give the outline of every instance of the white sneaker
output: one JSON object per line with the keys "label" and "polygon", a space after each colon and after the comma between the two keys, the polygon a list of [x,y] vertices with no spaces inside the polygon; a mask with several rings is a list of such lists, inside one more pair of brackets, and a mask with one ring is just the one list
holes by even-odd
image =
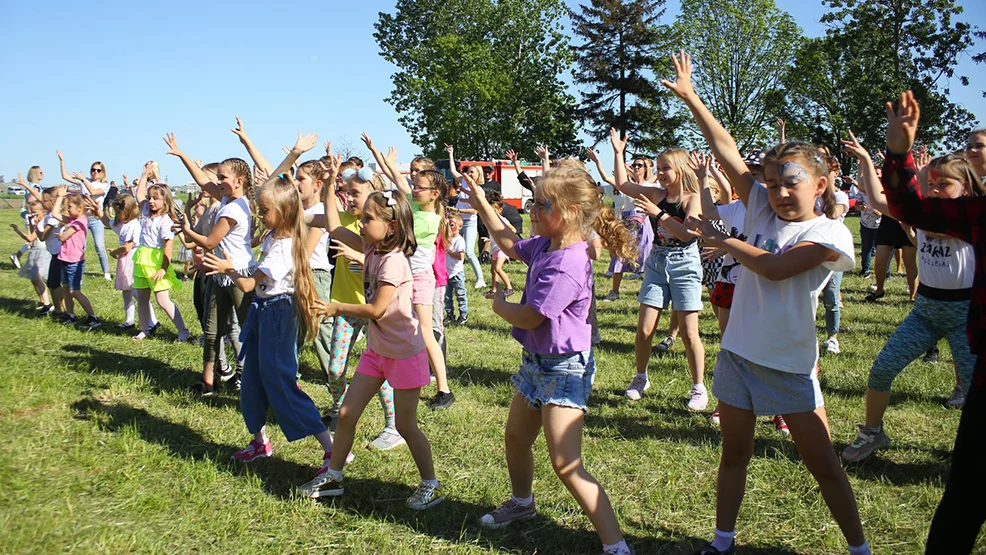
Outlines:
{"label": "white sneaker", "polygon": [[481,279],[476,282],[474,289],[482,289],[487,287],[487,286],[486,282],[482,279]]}
{"label": "white sneaker", "polygon": [[370,449],[383,451],[392,449],[406,444],[406,442],[402,436],[393,428],[385,428],[370,444]]}
{"label": "white sneaker", "polygon": [[21,267],[21,263],[19,257],[15,254],[11,254],[9,258],[15,268],[20,269]]}
{"label": "white sneaker", "polygon": [[648,376],[645,374],[636,374],[632,380],[630,385],[625,392],[626,397],[632,400],[639,400],[641,397],[643,392],[650,388],[650,384]]}
{"label": "white sneaker", "polygon": [[112,277],[111,274],[107,273],[104,273],[104,279],[108,281],[112,281]]}
{"label": "white sneaker", "polygon": [[606,301],[610,302],[618,300],[620,295],[618,292],[614,291],[610,291],[604,298],[603,300]]}
{"label": "white sneaker", "polygon": [[831,337],[826,340],[825,345],[826,352],[830,354],[838,354],[841,352],[839,343],[836,337]]}
{"label": "white sneaker", "polygon": [[702,389],[692,388],[689,393],[690,399],[687,405],[690,411],[702,411],[707,408],[708,400],[708,394],[707,389],[703,388]]}
{"label": "white sneaker", "polygon": [[960,409],[963,407],[965,400],[965,394],[961,387],[955,386],[952,393],[950,399],[946,402],[946,406],[951,409]]}

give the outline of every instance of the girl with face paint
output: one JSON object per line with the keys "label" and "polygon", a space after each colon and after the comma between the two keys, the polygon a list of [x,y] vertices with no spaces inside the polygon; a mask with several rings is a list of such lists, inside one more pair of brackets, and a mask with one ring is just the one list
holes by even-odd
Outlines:
{"label": "girl with face paint", "polygon": [[830,439],[827,418],[817,376],[818,343],[814,323],[819,294],[832,272],[850,270],[854,264],[854,247],[851,232],[840,222],[814,214],[815,202],[827,185],[827,168],[811,144],[783,143],[771,150],[764,159],[765,183],[756,182],[731,137],[703,104],[691,84],[692,63],[686,53],[673,57],[677,80],[661,82],[686,103],[731,184],[746,207],[744,225],[747,241],[719,232],[704,218],[689,218],[686,223],[691,234],[727,251],[745,268],[739,276],[714,375],[713,392],[719,400],[722,435],[722,454],[719,468],[715,538],[700,554],[713,555],[735,552],[735,525],[746,487],[747,466],[753,455],[753,435],[757,415],[781,414],[787,422],[795,444],[809,471],[815,476],[824,499],[854,555],[869,554],[853,492]]}

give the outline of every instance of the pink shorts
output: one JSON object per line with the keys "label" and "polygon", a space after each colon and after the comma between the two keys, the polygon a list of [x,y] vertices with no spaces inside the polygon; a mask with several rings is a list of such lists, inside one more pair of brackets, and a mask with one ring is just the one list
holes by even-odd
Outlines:
{"label": "pink shorts", "polygon": [[509,258],[502,250],[498,249],[497,249],[493,251],[493,255],[492,256],[493,260],[505,260],[503,261],[509,260]]}
{"label": "pink shorts", "polygon": [[385,378],[394,389],[401,390],[417,389],[430,383],[429,363],[426,349],[423,349],[417,354],[405,359],[394,359],[385,357],[368,348],[361,357],[355,372],[376,378]]}
{"label": "pink shorts", "polygon": [[417,305],[425,305],[432,306],[434,294],[436,287],[436,279],[433,271],[429,268],[428,272],[413,274],[412,304]]}

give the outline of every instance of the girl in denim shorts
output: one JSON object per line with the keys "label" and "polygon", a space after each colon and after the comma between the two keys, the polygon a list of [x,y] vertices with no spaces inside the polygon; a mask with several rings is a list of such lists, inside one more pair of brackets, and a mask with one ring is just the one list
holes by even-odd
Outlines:
{"label": "girl in denim shorts", "polygon": [[782,414],[802,459],[818,483],[822,496],[843,534],[853,555],[869,554],[852,488],[833,448],[817,376],[818,342],[814,322],[820,293],[833,272],[852,270],[855,261],[852,235],[842,222],[814,214],[815,199],[825,191],[829,171],[813,144],[790,142],[776,145],[764,158],[765,185],[757,181],[744,163],[734,140],[703,104],[691,85],[691,59],[683,51],[680,59],[675,56],[676,82],[661,82],[686,103],[746,209],[744,224],[747,241],[719,232],[706,219],[690,218],[685,222],[691,233],[711,246],[722,248],[745,267],[739,276],[715,371],[713,391],[719,401],[722,435],[722,453],[719,467],[715,537],[699,554],[704,555],[735,553],[735,526],[746,487],[747,469],[753,454],[756,415]]}
{"label": "girl in denim shorts", "polygon": [[609,208],[604,208],[591,177],[583,168],[561,167],[548,171],[535,191],[530,223],[539,233],[530,239],[522,240],[504,225],[479,188],[470,183],[470,201],[505,254],[529,265],[521,303],[508,303],[503,289],[497,287],[492,310],[513,326],[512,335],[524,347],[519,371],[512,379],[515,391],[506,425],[505,441],[507,465],[511,479],[512,495],[504,504],[481,518],[481,525],[495,529],[536,515],[532,490],[534,471],[533,444],[542,426],[548,449],[556,474],[578,501],[598,532],[606,553],[626,555],[632,552],[625,541],[607,495],[581,463],[581,430],[595,371],[589,318],[593,281],[587,238],[594,228],[609,249],[626,259],[634,259],[631,236]]}

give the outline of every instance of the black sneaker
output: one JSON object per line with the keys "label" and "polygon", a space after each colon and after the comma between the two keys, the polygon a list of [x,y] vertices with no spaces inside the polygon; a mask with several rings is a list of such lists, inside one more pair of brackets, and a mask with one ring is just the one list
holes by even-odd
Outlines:
{"label": "black sneaker", "polygon": [[334,433],[336,429],[338,422],[338,409],[329,408],[326,412],[321,415],[321,421],[326,425],[329,430]]}
{"label": "black sneaker", "polygon": [[37,311],[40,316],[44,316],[54,311],[54,306],[52,305],[41,305],[37,310]]}
{"label": "black sneaker", "polygon": [[444,322],[452,323],[456,323],[455,322],[454,312],[445,311],[444,316]]}
{"label": "black sneaker", "polygon": [[148,330],[145,335],[149,336],[153,336],[160,328],[161,326],[160,322],[158,322]]}
{"label": "black sneaker", "polygon": [[670,350],[676,340],[673,337],[669,336],[655,346],[656,350],[661,353],[666,353]]}
{"label": "black sneaker", "polygon": [[49,315],[54,321],[59,322],[63,321],[66,315],[64,312],[54,311],[53,311],[49,313]]}
{"label": "black sneaker", "polygon": [[730,546],[724,551],[720,551],[712,547],[711,543],[702,548],[696,555],[735,555],[735,539]]}
{"label": "black sneaker", "polygon": [[64,313],[60,320],[61,323],[69,325],[75,325],[78,321],[77,317],[73,314]]}
{"label": "black sneaker", "polygon": [[432,410],[436,410],[445,409],[451,406],[455,401],[455,395],[451,392],[443,392],[439,391],[433,399],[429,402],[428,407]]}
{"label": "black sneaker", "polygon": [[95,329],[101,326],[102,324],[101,320],[96,316],[89,316],[86,321],[81,325],[89,329]]}
{"label": "black sneaker", "polygon": [[461,315],[455,320],[455,324],[460,325],[465,325],[469,322],[467,316]]}
{"label": "black sneaker", "polygon": [[215,395],[215,389],[213,385],[209,384],[203,380],[192,387],[193,391],[199,393],[203,397],[207,397]]}
{"label": "black sneaker", "polygon": [[232,378],[228,383],[228,384],[234,391],[239,392],[241,389],[241,374],[237,371]]}
{"label": "black sneaker", "polygon": [[940,358],[939,353],[939,349],[937,345],[930,348],[923,357],[923,361],[926,363],[934,364],[939,362]]}
{"label": "black sneaker", "polygon": [[233,368],[227,365],[225,365],[223,369],[222,368],[218,374],[219,379],[223,383],[225,383],[232,379],[236,374]]}

